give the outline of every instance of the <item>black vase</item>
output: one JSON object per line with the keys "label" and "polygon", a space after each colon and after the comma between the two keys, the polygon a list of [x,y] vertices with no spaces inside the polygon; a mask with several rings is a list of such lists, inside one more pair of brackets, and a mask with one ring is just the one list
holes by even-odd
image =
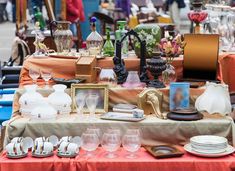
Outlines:
{"label": "black vase", "polygon": [[165,87],[164,83],[159,80],[159,76],[162,75],[162,70],[163,72],[166,68],[166,61],[161,58],[161,52],[159,51],[155,51],[157,52],[153,52],[153,57],[147,61],[147,68],[148,70],[154,78],[154,79],[149,82],[148,87],[163,88]]}

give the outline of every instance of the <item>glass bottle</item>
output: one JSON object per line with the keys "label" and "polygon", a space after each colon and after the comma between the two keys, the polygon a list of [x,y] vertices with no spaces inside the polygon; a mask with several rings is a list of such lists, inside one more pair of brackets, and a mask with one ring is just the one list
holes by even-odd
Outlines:
{"label": "glass bottle", "polygon": [[91,32],[88,36],[86,40],[86,43],[87,49],[90,55],[100,55],[103,44],[103,39],[100,34],[96,31],[96,21],[97,21],[96,17],[91,17],[90,22]]}
{"label": "glass bottle", "polygon": [[44,21],[43,16],[41,12],[40,11],[39,7],[35,6],[33,7],[34,11],[34,16],[36,21],[39,22],[40,30],[44,30],[44,29],[46,25],[45,20]]}
{"label": "glass bottle", "polygon": [[103,54],[106,56],[113,57],[114,55],[114,47],[112,42],[110,38],[110,30],[111,30],[108,26],[106,29],[106,33],[107,39],[103,47]]}
{"label": "glass bottle", "polygon": [[[117,31],[116,29],[115,36],[116,42],[117,40],[121,41],[121,40],[125,35],[128,31],[125,29],[126,23],[126,21],[117,21],[118,29]],[[128,56],[129,44],[127,36],[124,41],[122,43],[122,50],[121,48],[122,53],[122,57],[124,57],[124,58]]]}

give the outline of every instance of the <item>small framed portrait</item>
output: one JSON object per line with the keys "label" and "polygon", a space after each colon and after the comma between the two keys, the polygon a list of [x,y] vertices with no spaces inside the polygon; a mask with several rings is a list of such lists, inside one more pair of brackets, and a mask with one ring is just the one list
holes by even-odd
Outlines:
{"label": "small framed portrait", "polygon": [[171,83],[170,86],[170,111],[178,109],[184,109],[189,108],[189,97],[190,91],[189,93],[190,84],[188,83],[180,83],[176,82],[178,83]]}
{"label": "small framed portrait", "polygon": [[108,85],[106,84],[72,84],[71,88],[72,106],[72,111],[75,112],[76,112],[79,107],[80,106],[78,105],[83,106],[83,112],[85,113],[89,113],[89,108],[95,108],[95,113],[107,113],[108,111]]}

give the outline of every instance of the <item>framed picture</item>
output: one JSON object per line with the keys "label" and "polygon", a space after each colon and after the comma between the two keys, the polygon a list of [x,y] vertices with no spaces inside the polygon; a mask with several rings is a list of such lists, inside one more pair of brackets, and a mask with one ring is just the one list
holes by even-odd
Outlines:
{"label": "framed picture", "polygon": [[170,86],[170,112],[171,110],[180,109],[184,109],[189,108],[189,91],[190,85],[189,83],[185,83],[181,82],[183,83],[171,83]]}
{"label": "framed picture", "polygon": [[[108,85],[104,84],[72,84],[71,87],[72,108],[72,111],[75,112],[77,108],[76,97],[78,94],[82,94],[86,98],[90,95],[95,95],[98,97],[98,101],[96,106],[96,110],[95,113],[104,113],[108,112]],[[88,106],[87,108],[86,102],[83,109],[84,114],[85,113],[89,113]]]}

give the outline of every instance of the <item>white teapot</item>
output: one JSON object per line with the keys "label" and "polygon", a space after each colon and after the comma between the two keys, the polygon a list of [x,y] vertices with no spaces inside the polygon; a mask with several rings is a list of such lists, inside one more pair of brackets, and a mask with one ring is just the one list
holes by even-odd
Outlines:
{"label": "white teapot", "polygon": [[197,98],[195,104],[195,108],[199,111],[205,111],[209,113],[210,114],[219,113],[223,115],[225,115],[231,113],[231,106],[230,97],[228,89],[228,85],[222,84],[218,84],[210,82],[207,82],[206,85],[206,89],[204,93]]}

